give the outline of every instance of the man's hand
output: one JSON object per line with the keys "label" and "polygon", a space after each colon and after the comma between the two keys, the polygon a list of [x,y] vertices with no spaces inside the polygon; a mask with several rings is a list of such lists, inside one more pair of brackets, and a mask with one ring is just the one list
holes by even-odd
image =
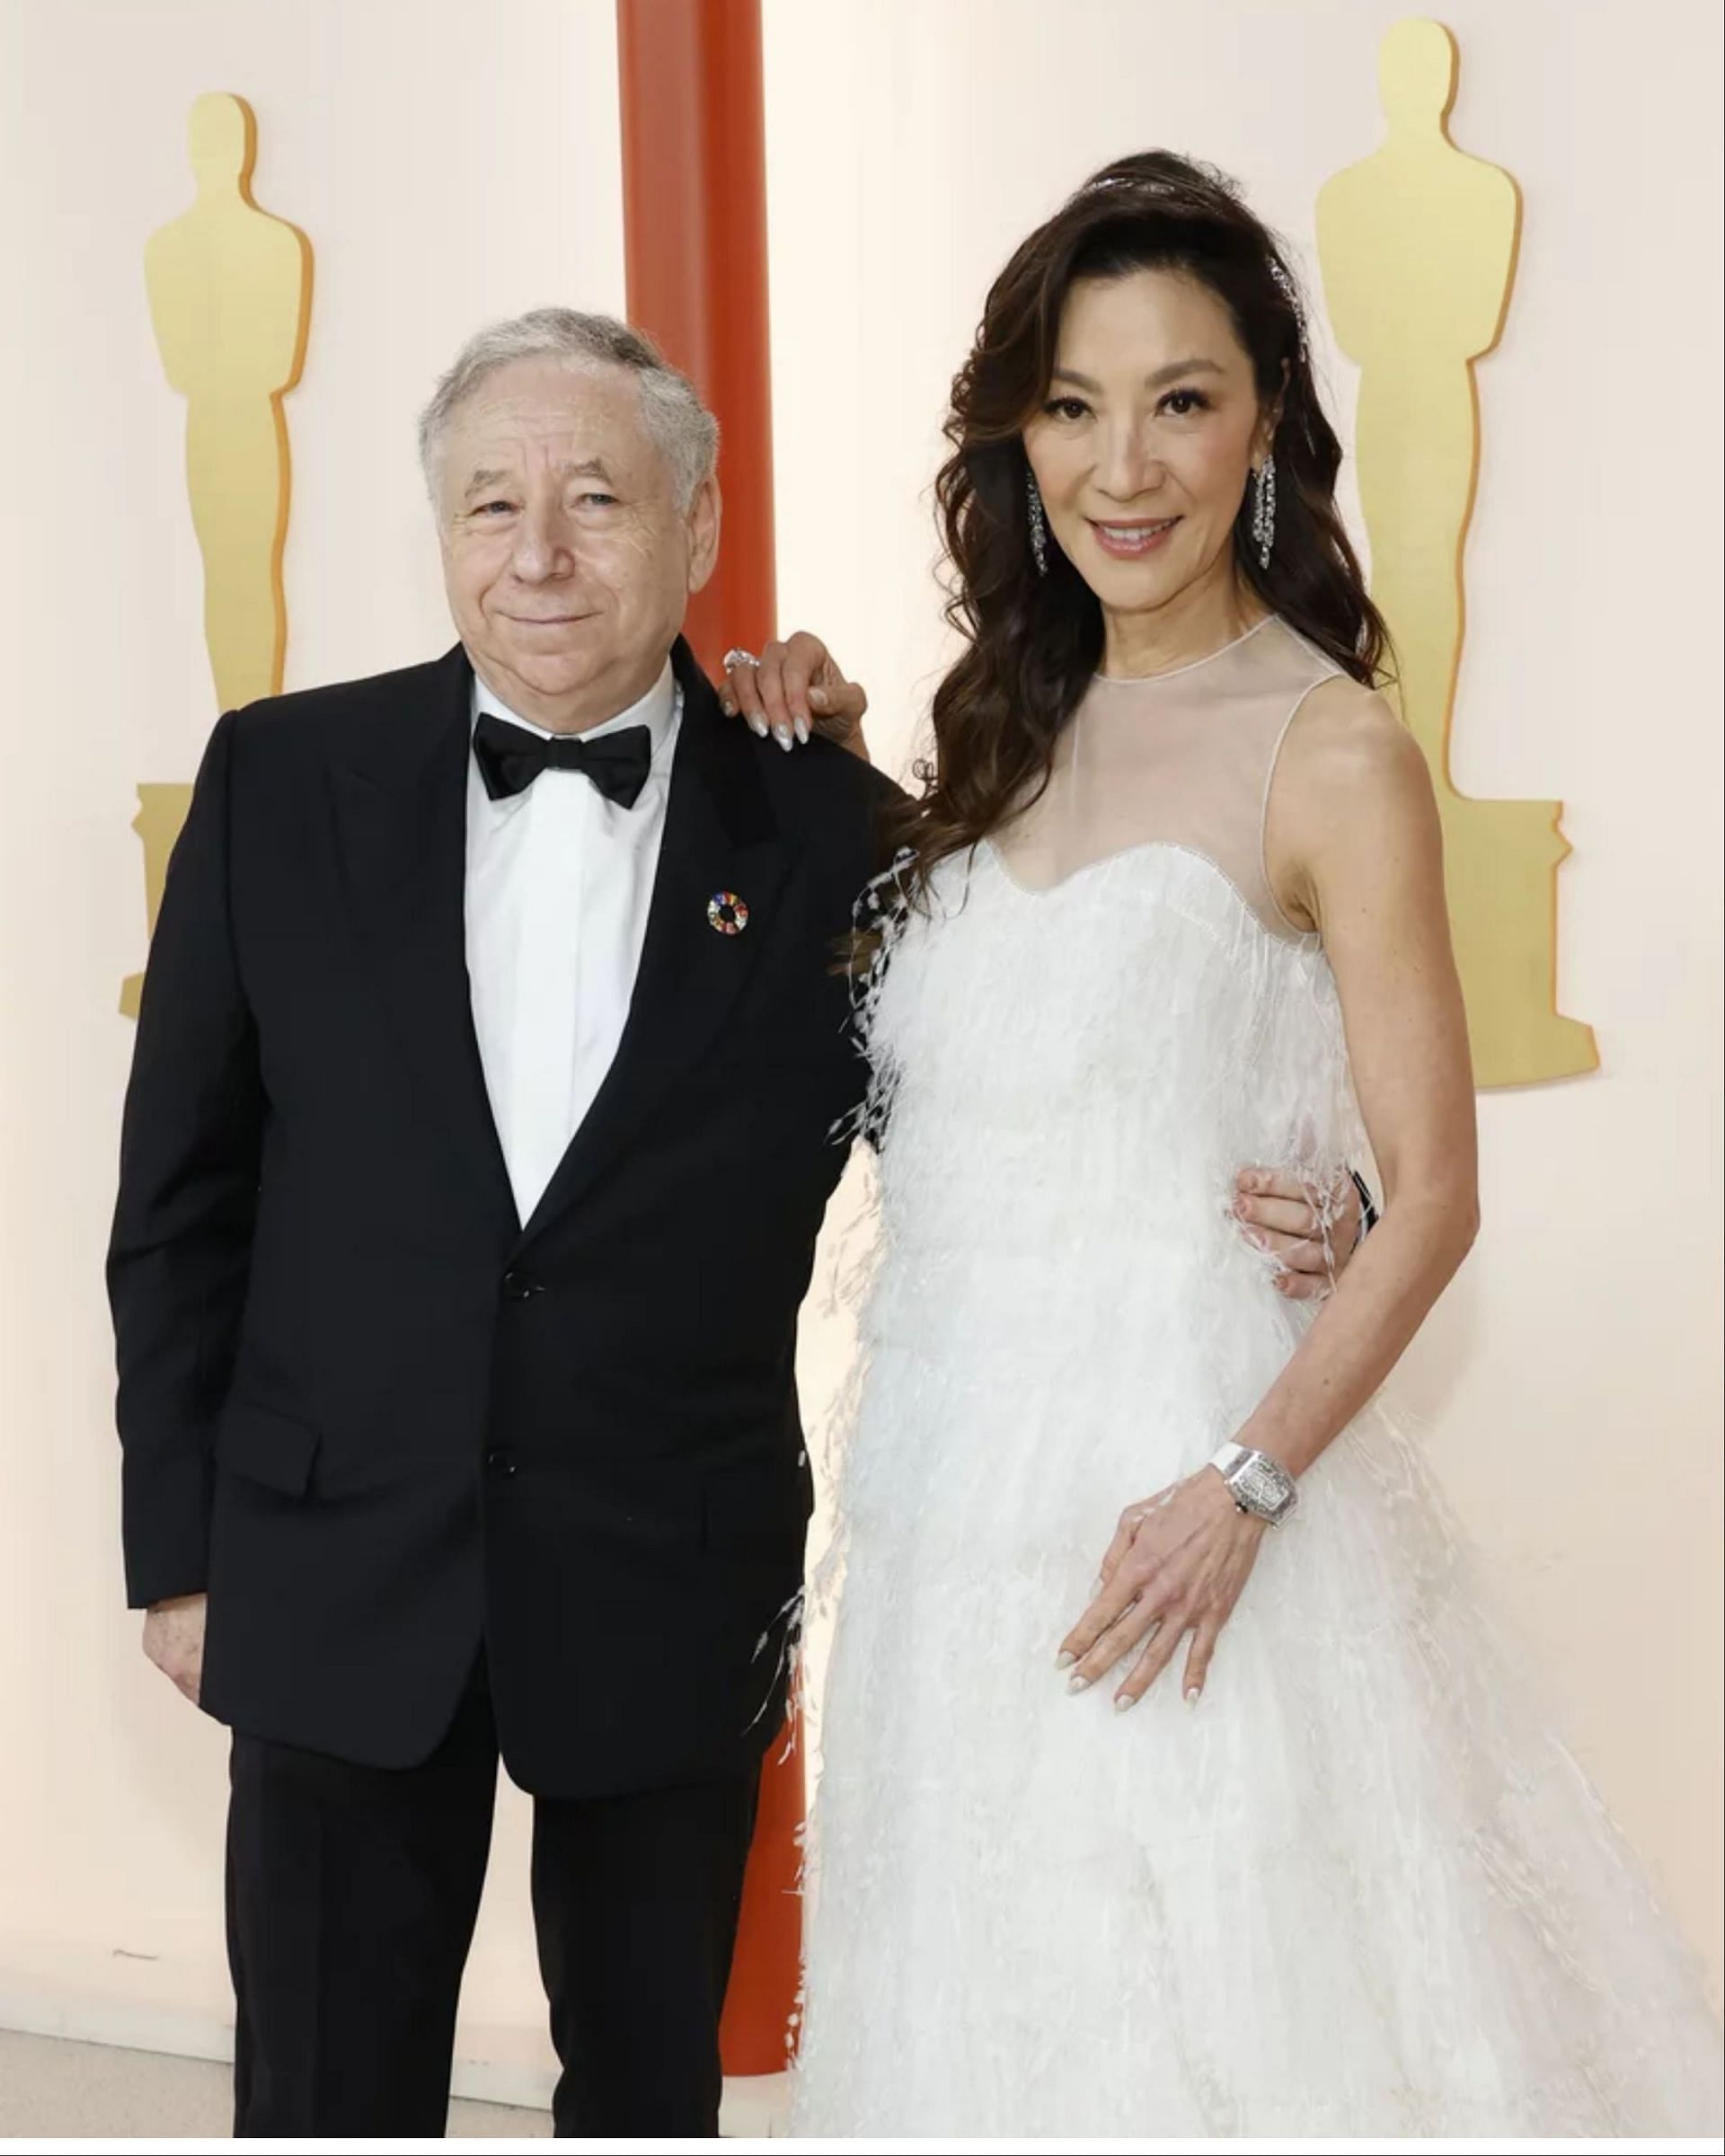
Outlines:
{"label": "man's hand", "polygon": [[818,732],[868,761],[869,754],[862,729],[869,701],[862,686],[846,679],[823,642],[812,634],[801,632],[766,644],[757,660],[735,653],[720,695],[727,714],[740,715],[761,738],[773,738],[787,752]]}
{"label": "man's hand", "polygon": [[1238,1172],[1232,1210],[1246,1239],[1278,1260],[1274,1286],[1290,1300],[1314,1300],[1329,1294],[1353,1255],[1361,1235],[1362,1208],[1359,1195],[1350,1175],[1342,1174],[1332,1188],[1326,1207],[1330,1224],[1327,1242],[1313,1186],[1293,1173],[1263,1168],[1246,1168]]}
{"label": "man's hand", "polygon": [[199,1699],[207,1604],[205,1594],[171,1598],[151,1605],[146,1615],[142,1643],[146,1656],[195,1705]]}

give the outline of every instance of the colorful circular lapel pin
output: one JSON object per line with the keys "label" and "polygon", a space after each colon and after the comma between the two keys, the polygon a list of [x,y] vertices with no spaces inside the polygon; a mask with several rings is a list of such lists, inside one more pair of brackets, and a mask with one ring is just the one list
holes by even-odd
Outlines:
{"label": "colorful circular lapel pin", "polygon": [[714,894],[707,903],[706,914],[709,925],[716,932],[728,936],[738,935],[746,929],[749,917],[748,907],[742,898],[733,892],[722,890]]}

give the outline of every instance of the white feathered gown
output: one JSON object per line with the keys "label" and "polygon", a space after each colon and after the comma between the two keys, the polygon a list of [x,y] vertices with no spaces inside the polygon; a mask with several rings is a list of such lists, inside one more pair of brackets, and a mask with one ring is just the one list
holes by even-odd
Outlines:
{"label": "white feathered gown", "polygon": [[1285,726],[1331,666],[1274,617],[1198,666],[1145,683],[1096,682],[1066,738],[1051,791],[1005,843],[942,869],[934,915],[903,922],[872,992],[882,1247],[863,1327],[863,1392],[839,1479],[839,1605],[818,1734],[823,1764],[809,1861],[807,2004],[792,2130],[809,2135],[1484,2136],[1719,2134],[1721,2047],[1694,1966],[1592,1793],[1489,1635],[1445,1511],[1413,1447],[1372,1409],[1305,1474],[1295,1518],[1268,1536],[1195,1710],[1171,1671],[1131,1713],[1116,1713],[1111,1683],[1074,1699],[1054,1666],[1122,1507],[1193,1471],[1243,1422],[1296,1348],[1308,1316],[1277,1295],[1225,1215],[1237,1165],[1296,1161],[1320,1178],[1362,1156],[1332,977],[1320,944],[1281,919],[1262,872],[1263,812]]}

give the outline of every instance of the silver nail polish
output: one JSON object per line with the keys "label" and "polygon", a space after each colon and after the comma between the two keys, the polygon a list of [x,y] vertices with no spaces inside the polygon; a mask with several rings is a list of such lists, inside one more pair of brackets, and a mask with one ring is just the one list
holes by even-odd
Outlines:
{"label": "silver nail polish", "polygon": [[780,722],[774,729],[774,735],[783,750],[789,753],[794,746],[792,734],[789,727]]}
{"label": "silver nail polish", "polygon": [[760,738],[764,739],[768,738],[769,728],[765,719],[752,714],[748,719],[748,723],[752,730]]}
{"label": "silver nail polish", "polygon": [[795,722],[795,732],[798,741],[806,745],[810,738],[810,729],[809,722],[806,718],[799,716]]}

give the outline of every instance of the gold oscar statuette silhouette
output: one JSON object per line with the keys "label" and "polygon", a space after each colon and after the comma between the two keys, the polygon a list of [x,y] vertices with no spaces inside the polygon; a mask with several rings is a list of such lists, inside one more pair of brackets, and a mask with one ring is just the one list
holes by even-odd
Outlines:
{"label": "gold oscar statuette silhouette", "polygon": [[1380,86],[1388,133],[1380,149],[1331,178],[1317,199],[1317,238],[1328,310],[1340,346],[1360,367],[1356,442],[1360,494],[1370,545],[1373,593],[1394,640],[1401,711],[1432,768],[1444,827],[1451,919],[1478,1084],[1499,1087],[1571,1075],[1597,1067],[1591,1029],[1555,1011],[1556,868],[1570,850],[1559,829],[1561,802],[1468,798],[1450,780],[1449,739],[1464,620],[1462,553],[1478,474],[1479,415],[1473,362],[1495,347],[1501,331],[1518,251],[1520,204],[1509,174],[1456,149],[1446,128],[1456,86],[1457,52],[1449,31],[1436,22],[1411,18],[1393,26],[1380,46]]}
{"label": "gold oscar statuette silhouette", "polygon": [[[187,399],[187,481],[204,574],[204,623],[219,711],[279,692],[288,633],[280,565],[289,509],[289,446],[281,401],[301,373],[310,316],[312,251],[297,228],[257,208],[250,189],[256,155],[255,116],[243,99],[210,93],[195,100],[187,137],[198,191],[190,210],[151,235],[146,249],[146,276],[154,331],[168,381]],[[137,830],[144,844],[147,926],[153,934],[170,853],[184,819],[191,788],[182,784],[139,784]],[[122,985],[121,1011],[136,1017],[142,976],[132,976]]]}

